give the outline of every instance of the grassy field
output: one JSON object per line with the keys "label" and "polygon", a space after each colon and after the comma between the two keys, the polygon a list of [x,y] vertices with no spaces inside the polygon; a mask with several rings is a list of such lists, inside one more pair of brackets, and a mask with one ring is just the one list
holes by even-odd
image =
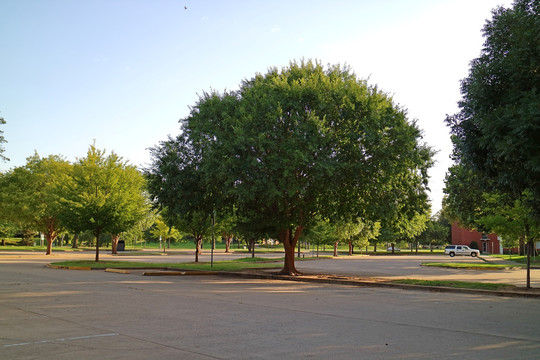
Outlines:
{"label": "grassy field", "polygon": [[[526,264],[527,262],[527,256],[525,255],[509,255],[495,254],[497,255],[492,255],[490,256],[501,258],[507,260],[514,261],[521,264]],[[540,265],[540,256],[532,256],[531,259],[531,264],[536,265]]]}
{"label": "grassy field", "polygon": [[493,270],[508,269],[506,268],[516,267],[521,268],[522,266],[521,264],[509,265],[503,264],[481,263],[446,263],[433,262],[429,263],[423,263],[420,265],[425,266],[438,267],[449,268],[470,269]]}
{"label": "grassy field", "polygon": [[89,267],[95,269],[115,268],[118,269],[143,268],[148,269],[161,269],[166,268],[173,269],[227,271],[239,271],[244,269],[257,268],[279,268],[283,266],[282,259],[271,259],[255,257],[256,258],[245,258],[228,261],[217,261],[212,264],[210,262],[188,263],[150,263],[140,262],[118,261],[100,261],[96,262],[90,260],[70,261],[57,262],[50,264],[55,266],[70,267]]}
{"label": "grassy field", "polygon": [[404,284],[419,285],[428,286],[445,287],[462,288],[471,289],[494,290],[500,290],[504,289],[515,288],[515,286],[507,284],[493,283],[466,282],[460,281],[427,280],[405,279],[399,279],[397,280],[393,280],[390,282],[397,284]]}

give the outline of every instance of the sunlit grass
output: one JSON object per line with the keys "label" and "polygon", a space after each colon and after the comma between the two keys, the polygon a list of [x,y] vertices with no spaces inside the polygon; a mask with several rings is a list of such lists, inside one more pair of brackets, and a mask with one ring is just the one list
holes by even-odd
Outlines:
{"label": "sunlit grass", "polygon": [[390,281],[395,284],[402,284],[419,285],[428,286],[443,287],[462,288],[471,289],[494,290],[499,290],[512,288],[516,287],[508,284],[492,283],[466,282],[462,281],[429,280],[404,279],[399,279]]}
{"label": "sunlit grass", "polygon": [[72,267],[89,267],[95,269],[115,268],[120,269],[141,269],[145,268],[152,269],[162,269],[166,268],[171,269],[199,270],[228,271],[238,271],[253,268],[278,268],[283,266],[281,259],[256,258],[245,258],[227,261],[215,261],[212,266],[211,262],[188,263],[155,263],[141,262],[119,261],[99,261],[97,262],[89,260],[67,261],[57,262],[50,264],[55,266]]}
{"label": "sunlit grass", "polygon": [[430,263],[423,263],[420,265],[425,266],[438,267],[449,268],[472,269],[497,270],[509,268],[514,267],[520,268],[523,266],[518,264],[514,265],[493,264],[491,263],[446,263],[432,262]]}
{"label": "sunlit grass", "polygon": [[[527,263],[527,256],[525,255],[521,255],[493,254],[494,255],[490,255],[490,256],[499,258],[507,260],[514,261],[518,263],[525,264]],[[536,265],[540,264],[540,256],[531,256],[531,264],[536,264]]]}

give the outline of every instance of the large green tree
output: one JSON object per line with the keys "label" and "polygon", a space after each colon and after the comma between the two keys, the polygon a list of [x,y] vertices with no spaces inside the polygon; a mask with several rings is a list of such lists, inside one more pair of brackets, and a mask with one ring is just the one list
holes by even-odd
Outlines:
{"label": "large green tree", "polygon": [[[454,155],[460,166],[471,171],[480,182],[491,186],[484,189],[485,193],[507,195],[526,209],[536,221],[540,221],[540,28],[540,0],[515,0],[510,8],[499,7],[492,11],[492,19],[486,22],[483,31],[485,41],[480,56],[472,61],[468,77],[462,81],[461,90],[462,98],[459,103],[460,111],[446,120],[452,131],[454,147]],[[528,247],[533,248],[534,237],[528,237]]]}
{"label": "large green tree", "polygon": [[[271,228],[285,248],[284,274],[298,274],[294,262],[294,249],[303,230],[311,225],[318,218],[345,221],[361,218],[370,221],[386,220],[399,221],[426,206],[427,169],[431,164],[431,150],[419,143],[422,134],[415,124],[408,121],[405,111],[394,104],[388,95],[356,77],[348,67],[336,66],[323,67],[320,63],[310,61],[294,62],[282,69],[272,68],[265,75],[259,74],[251,79],[243,81],[239,90],[220,94],[216,92],[203,94],[187,118],[182,121],[182,140],[197,163],[196,171],[200,174],[200,183],[204,189],[204,197],[217,207],[236,206],[239,218],[251,220],[254,228]],[[168,181],[175,181],[167,174],[161,174],[161,187]]]}
{"label": "large green tree", "polygon": [[65,192],[62,201],[61,221],[70,229],[75,232],[91,231],[96,239],[96,253],[95,260],[99,262],[99,241],[100,235],[105,233],[118,234],[129,229],[142,218],[147,210],[147,201],[144,195],[145,183],[144,178],[140,172],[113,152],[106,156],[105,151],[97,149],[95,145],[91,145],[85,157],[77,160],[73,165],[73,169],[70,181],[65,188]]}
{"label": "large green tree", "polygon": [[0,177],[0,199],[2,211],[8,219],[17,224],[22,228],[38,231],[45,235],[47,242],[46,254],[50,255],[52,243],[62,229],[59,219],[61,208],[60,199],[71,169],[71,164],[59,156],[52,155],[46,158],[42,158],[36,153],[28,158],[25,166],[17,167]]}
{"label": "large green tree", "polygon": [[453,135],[456,158],[461,162],[467,162],[477,177],[488,177],[499,191],[519,195],[526,191],[531,193],[531,207],[540,217],[540,19],[540,0],[515,0],[511,8],[500,7],[493,10],[491,20],[487,21],[483,29],[485,40],[480,56],[472,61],[468,77],[463,80],[461,86],[462,99],[459,103],[460,111],[446,120],[450,127]]}
{"label": "large green tree", "polygon": [[530,257],[534,250],[534,244],[540,237],[540,221],[531,209],[531,205],[534,201],[530,192],[526,190],[521,194],[497,192],[497,187],[492,185],[490,179],[476,176],[474,171],[464,162],[450,168],[445,180],[445,194],[444,205],[445,215],[452,221],[458,222],[461,226],[487,233],[496,233],[503,237],[503,242],[508,247],[513,247],[515,241],[519,241],[521,254],[527,245],[527,287],[530,287]]}
{"label": "large green tree", "polygon": [[203,239],[211,230],[211,216],[214,209],[213,198],[205,185],[201,168],[201,155],[185,135],[181,134],[176,139],[170,138],[151,149],[152,163],[151,168],[145,170],[150,193],[154,201],[162,210],[162,216],[167,224],[193,236],[196,247],[195,254],[195,262],[198,262]]}

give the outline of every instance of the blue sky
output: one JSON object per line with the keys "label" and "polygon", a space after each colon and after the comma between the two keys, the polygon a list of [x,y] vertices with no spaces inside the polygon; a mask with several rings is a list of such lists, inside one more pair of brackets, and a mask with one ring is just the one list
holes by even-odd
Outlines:
{"label": "blue sky", "polygon": [[445,115],[456,113],[459,97],[459,81],[467,75],[470,60],[478,56],[483,42],[481,30],[493,7],[510,4],[510,0],[338,0],[330,1],[308,0],[266,1],[154,0],[0,0],[0,114],[8,123],[1,128],[7,141],[5,154],[12,161],[0,164],[0,172],[24,164],[26,158],[36,151],[42,156],[59,153],[71,161],[83,156],[94,139],[98,148],[114,151],[135,165],[143,166],[149,162],[148,148],[178,132],[178,120],[188,115],[189,108],[203,91],[235,89],[241,81],[274,66],[281,67],[296,59],[318,59],[324,64],[349,64],[358,76],[392,95],[395,101],[408,110],[409,118],[417,120],[425,135],[424,140],[438,151],[435,167],[430,171],[432,208],[440,209],[444,176],[450,162],[451,147],[448,130],[444,124]]}

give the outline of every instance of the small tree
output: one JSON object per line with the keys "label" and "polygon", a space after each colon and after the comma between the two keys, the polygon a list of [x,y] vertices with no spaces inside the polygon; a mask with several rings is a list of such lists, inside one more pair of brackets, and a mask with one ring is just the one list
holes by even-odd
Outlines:
{"label": "small tree", "polygon": [[163,252],[165,252],[166,245],[167,243],[167,247],[170,247],[170,240],[171,238],[175,239],[179,239],[181,236],[180,232],[174,227],[169,227],[159,216],[155,222],[155,227],[151,231],[152,235],[159,238],[163,240]]}
{"label": "small tree", "polygon": [[5,243],[6,238],[11,237],[15,234],[16,230],[16,228],[10,223],[8,221],[0,220],[0,235],[1,245],[5,247],[6,241]]}
{"label": "small tree", "polygon": [[44,234],[47,240],[47,247],[46,254],[50,256],[53,242],[62,229],[59,219],[59,214],[61,210],[61,205],[59,201],[62,195],[63,189],[68,180],[68,175],[71,170],[71,165],[65,160],[58,156],[52,155],[46,158],[42,158],[36,153],[28,158],[25,166],[18,167],[0,177],[0,196],[2,211],[9,220],[23,228],[38,231]]}
{"label": "small tree", "polygon": [[73,166],[73,172],[69,183],[65,188],[65,194],[62,200],[63,207],[61,214],[61,221],[74,232],[91,231],[96,239],[96,252],[95,261],[99,261],[99,254],[100,236],[104,233],[118,234],[127,230],[143,217],[147,207],[143,189],[145,184],[142,176],[134,166],[130,165],[113,152],[105,157],[105,151],[98,150],[95,145],[91,145],[85,158],[78,159]]}
{"label": "small tree", "polygon": [[429,246],[431,251],[433,251],[433,245],[442,245],[449,242],[450,229],[450,225],[446,219],[439,213],[429,219],[430,220],[426,223],[426,227],[422,233],[418,235],[416,239],[418,243]]}

